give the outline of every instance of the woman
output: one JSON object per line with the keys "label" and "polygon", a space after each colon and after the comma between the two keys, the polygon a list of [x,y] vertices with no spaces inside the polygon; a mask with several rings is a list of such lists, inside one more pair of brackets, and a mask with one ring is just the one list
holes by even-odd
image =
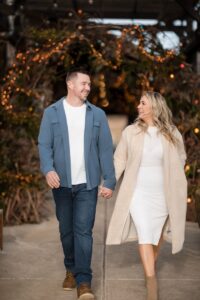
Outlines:
{"label": "woman", "polygon": [[184,240],[187,192],[187,184],[184,171],[184,167],[186,156],[182,137],[178,130],[172,122],[172,116],[171,112],[167,106],[165,99],[158,93],[152,92],[145,92],[141,98],[138,108],[139,115],[134,124],[130,125],[123,131],[121,139],[116,149],[114,157],[116,176],[117,181],[123,173],[123,177],[117,197],[115,206],[110,223],[106,243],[109,244],[120,244],[127,241],[138,240],[140,256],[146,276],[147,300],[158,300],[158,291],[155,270],[155,264],[162,238],[172,242],[172,253],[174,254],[181,250],[183,245]]}

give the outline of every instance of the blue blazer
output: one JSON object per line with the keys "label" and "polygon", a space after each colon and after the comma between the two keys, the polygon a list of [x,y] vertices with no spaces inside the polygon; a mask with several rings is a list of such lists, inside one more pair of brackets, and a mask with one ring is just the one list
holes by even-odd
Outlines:
{"label": "blue blazer", "polygon": [[[113,148],[112,139],[106,116],[103,110],[91,104],[90,102],[86,101],[86,114],[84,140],[84,151],[87,188],[89,190],[99,185],[101,181],[101,175],[103,178],[103,186],[112,189],[114,189],[116,182],[113,161]],[[65,98],[63,97],[58,101],[45,109],[42,120],[38,140],[41,170],[44,175],[53,170],[57,172],[60,178],[60,185],[63,187],[72,187],[71,178],[70,154],[68,129],[65,112],[64,111],[63,102]]]}

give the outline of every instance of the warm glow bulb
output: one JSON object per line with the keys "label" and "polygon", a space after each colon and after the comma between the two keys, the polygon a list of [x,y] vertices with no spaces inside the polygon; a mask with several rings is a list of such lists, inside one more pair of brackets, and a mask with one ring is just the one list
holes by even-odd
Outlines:
{"label": "warm glow bulb", "polygon": [[188,165],[185,166],[185,171],[189,171],[190,170],[190,166]]}

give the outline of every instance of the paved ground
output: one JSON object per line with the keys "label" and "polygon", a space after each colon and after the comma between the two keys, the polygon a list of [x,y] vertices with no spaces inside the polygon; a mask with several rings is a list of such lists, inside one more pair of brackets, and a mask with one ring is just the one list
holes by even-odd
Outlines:
{"label": "paved ground", "polygon": [[[9,227],[4,228],[4,250],[0,252],[0,300],[61,300],[65,299],[76,300],[76,291],[68,292],[62,290],[61,286],[64,275],[63,259],[61,247],[58,234],[58,228],[56,219],[52,216],[49,220],[37,225],[28,225]],[[136,243],[131,243],[120,246],[113,246],[105,247],[105,240],[108,223],[114,203],[114,199],[110,200],[99,199],[97,211],[97,215],[94,232],[94,243],[93,266],[94,273],[93,288],[98,300],[145,300],[144,276],[139,257]],[[160,300],[200,300],[200,230],[196,224],[192,223],[187,223],[186,240],[184,249],[180,254],[172,255],[170,246],[167,242],[163,246],[158,264],[158,272],[160,291]]]}

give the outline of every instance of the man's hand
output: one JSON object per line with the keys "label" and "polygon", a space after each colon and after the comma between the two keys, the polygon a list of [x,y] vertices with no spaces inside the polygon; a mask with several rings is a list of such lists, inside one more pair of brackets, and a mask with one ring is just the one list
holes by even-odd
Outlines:
{"label": "man's hand", "polygon": [[60,184],[60,179],[58,175],[55,171],[49,171],[46,175],[46,180],[48,185],[52,188],[59,188]]}
{"label": "man's hand", "polygon": [[99,196],[101,196],[107,199],[111,198],[112,196],[113,191],[111,189],[101,186],[100,187]]}

